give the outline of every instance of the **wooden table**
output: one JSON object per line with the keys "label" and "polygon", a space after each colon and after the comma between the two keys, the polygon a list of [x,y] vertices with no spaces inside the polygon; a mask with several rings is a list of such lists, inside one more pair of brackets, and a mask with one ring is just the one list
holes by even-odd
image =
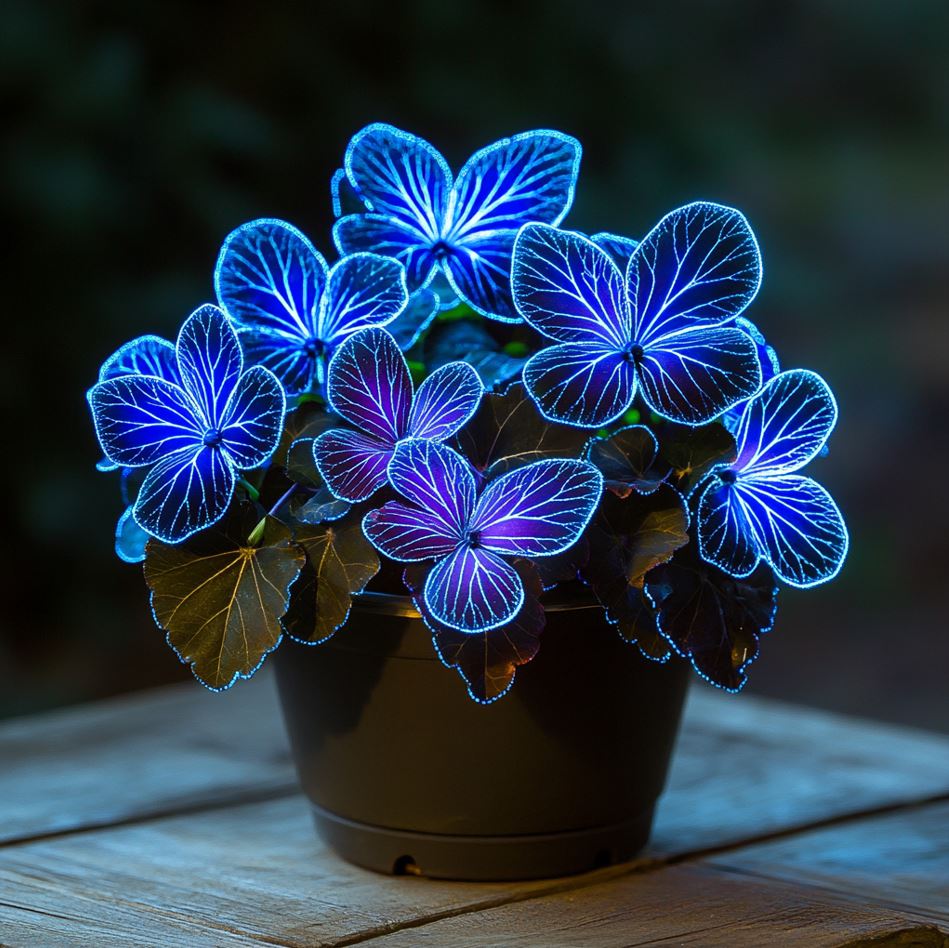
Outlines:
{"label": "wooden table", "polygon": [[511,884],[467,884],[375,875],[340,862],[317,841],[294,781],[271,679],[264,674],[224,695],[211,695],[195,685],[178,686],[0,725],[0,943],[11,946],[337,946],[367,943],[383,948],[410,946],[696,946],[949,945],[949,738],[746,697],[734,698],[694,686],[667,794],[662,802],[650,850],[635,862],[567,879]]}

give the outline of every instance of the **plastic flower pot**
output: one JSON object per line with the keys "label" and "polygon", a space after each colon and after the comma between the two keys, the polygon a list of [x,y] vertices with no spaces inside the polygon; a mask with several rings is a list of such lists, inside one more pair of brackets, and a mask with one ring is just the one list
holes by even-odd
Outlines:
{"label": "plastic flower pot", "polygon": [[274,656],[281,701],[301,784],[311,804],[318,833],[343,859],[380,872],[468,880],[510,880],[574,874],[632,858],[649,838],[655,806],[665,783],[686,689],[688,667],[678,659],[662,664],[646,661],[605,622],[602,610],[585,599],[549,604],[539,655],[518,670],[514,687],[501,699],[485,707],[470,699],[459,676],[438,662],[429,633],[408,598],[372,593],[359,596],[344,631],[316,648],[286,640]]}

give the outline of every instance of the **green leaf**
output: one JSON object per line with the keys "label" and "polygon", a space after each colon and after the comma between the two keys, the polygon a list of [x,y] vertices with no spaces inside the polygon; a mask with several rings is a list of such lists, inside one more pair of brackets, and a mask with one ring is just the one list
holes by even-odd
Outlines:
{"label": "green leaf", "polygon": [[507,694],[514,682],[517,668],[532,660],[539,651],[541,634],[545,626],[546,616],[539,598],[544,590],[534,563],[525,559],[515,559],[512,564],[522,579],[525,591],[524,604],[512,621],[500,627],[479,633],[465,633],[446,627],[433,618],[426,608],[421,592],[432,563],[412,564],[405,570],[404,579],[416,606],[433,635],[433,643],[441,662],[458,672],[465,683],[470,697],[481,704],[490,704]]}
{"label": "green leaf", "polygon": [[670,423],[662,426],[658,432],[660,456],[672,467],[675,486],[687,497],[714,466],[733,462],[737,455],[737,446],[731,433],[720,423],[713,422],[706,425],[694,428]]}
{"label": "green leaf", "polygon": [[510,385],[503,393],[485,395],[475,415],[459,433],[457,439],[458,446],[474,467],[490,478],[540,459],[563,457],[578,458],[589,437],[589,432],[549,421],[542,416],[520,382]]}
{"label": "green leaf", "polygon": [[747,680],[746,670],[758,655],[759,636],[771,629],[776,611],[778,591],[771,568],[760,564],[749,577],[737,579],[701,560],[693,548],[679,552],[672,561],[657,568],[647,578],[644,590],[656,609],[658,626],[678,654],[690,659],[697,672],[712,684],[732,692],[740,690]]}
{"label": "green leaf", "polygon": [[246,540],[259,518],[253,507],[237,508],[222,524],[173,547],[154,539],[148,542],[144,570],[156,622],[166,631],[169,644],[203,684],[214,690],[223,690],[240,678],[249,678],[280,641],[281,634],[280,617],[286,612],[290,588],[304,566],[305,554],[293,541],[290,530],[276,519],[268,518],[259,545],[251,547]]}
{"label": "green leaf", "polygon": [[589,562],[581,573],[606,611],[607,620],[617,625],[618,633],[629,643],[637,643],[647,657],[662,660],[667,651],[658,640],[657,630],[642,596],[644,578],[649,571],[670,559],[676,551],[688,543],[688,513],[681,495],[666,483],[645,497],[634,493],[623,499],[608,491],[603,494],[600,505],[586,533],[590,546]]}
{"label": "green leaf", "polygon": [[296,540],[306,552],[306,563],[291,591],[290,605],[282,620],[283,629],[295,640],[310,644],[325,642],[346,622],[351,608],[353,595],[361,592],[380,568],[380,558],[363,533],[361,523],[363,510],[355,509],[338,522],[299,526],[296,531]]}
{"label": "green leaf", "polygon": [[669,464],[657,459],[657,441],[650,429],[640,424],[620,429],[607,437],[596,437],[589,442],[586,452],[587,459],[597,467],[604,476],[605,486],[619,497],[626,497],[634,491],[641,494],[652,493],[670,474]]}

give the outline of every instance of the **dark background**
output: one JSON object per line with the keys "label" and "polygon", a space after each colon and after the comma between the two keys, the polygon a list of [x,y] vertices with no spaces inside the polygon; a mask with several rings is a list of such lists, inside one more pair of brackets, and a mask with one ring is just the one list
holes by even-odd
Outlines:
{"label": "dark background", "polygon": [[811,591],[783,590],[779,620],[751,674],[750,691],[949,731],[947,370],[949,6],[939,0],[600,4],[561,0],[519,3],[260,4],[6,2],[0,39],[5,282],[0,387],[8,431],[4,490],[0,715],[17,714],[189,676],[150,619],[140,570],[112,557],[112,531],[120,506],[115,478],[94,472],[98,453],[83,396],[102,359],[123,341],[147,331],[171,336],[195,305],[213,298],[211,275],[220,241],[237,224],[263,214],[291,219],[331,254],[329,183],[350,135],[370,121],[389,121],[430,138],[457,168],[473,150],[505,135],[534,127],[556,127],[581,138],[585,151],[571,226],[641,236],[666,210],[703,197],[742,207],[757,231],[765,259],[765,286],[749,312],[790,367],[808,366],[825,375],[839,396],[841,419],[828,456],[809,469],[836,495],[853,531],[850,558],[837,582]]}

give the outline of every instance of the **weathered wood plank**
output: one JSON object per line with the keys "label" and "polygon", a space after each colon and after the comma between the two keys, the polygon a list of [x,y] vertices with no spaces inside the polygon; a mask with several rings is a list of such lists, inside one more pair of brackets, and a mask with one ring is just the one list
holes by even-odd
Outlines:
{"label": "weathered wood plank", "polygon": [[[195,685],[177,686],[0,725],[0,842],[135,819],[192,807],[291,791],[294,781],[272,681],[265,670],[254,679],[224,694],[212,694]],[[737,698],[695,686],[690,697],[668,791],[661,806],[653,845],[657,851],[674,852],[710,847],[865,808],[918,799],[949,790],[949,738],[837,716],[745,696]]]}
{"label": "weathered wood plank", "polygon": [[949,924],[949,802],[905,810],[867,820],[859,820],[770,842],[747,846],[709,858],[707,862],[720,868],[753,873],[760,876],[826,888],[861,900],[917,912]]}
{"label": "weathered wood plank", "polygon": [[818,889],[746,875],[736,875],[708,865],[681,865],[654,872],[636,874],[568,893],[509,904],[475,914],[461,915],[373,939],[372,948],[422,948],[429,945],[450,948],[622,948],[650,945],[695,945],[704,948],[759,948],[764,945],[779,945],[783,948],[830,948],[907,929],[916,929],[915,948],[946,948],[949,938],[910,913],[869,905],[861,905]]}
{"label": "weathered wood plank", "polygon": [[0,726],[0,842],[113,823],[192,807],[294,790],[295,780],[272,681],[264,675],[227,693],[213,694],[196,685],[175,686],[23,719],[13,719]]}
{"label": "weathered wood plank", "polygon": [[652,845],[657,852],[676,852],[729,845],[746,839],[881,806],[924,799],[949,793],[949,738],[942,735],[858,719],[749,696],[729,696],[702,686],[692,689],[667,791],[660,804]]}
{"label": "weathered wood plank", "polygon": [[452,884],[405,877],[385,877],[352,867],[333,856],[316,839],[303,798],[294,797],[8,847],[0,851],[0,942],[16,945],[177,945],[274,943],[284,945],[321,945],[463,907],[489,905],[519,889],[503,884]]}

